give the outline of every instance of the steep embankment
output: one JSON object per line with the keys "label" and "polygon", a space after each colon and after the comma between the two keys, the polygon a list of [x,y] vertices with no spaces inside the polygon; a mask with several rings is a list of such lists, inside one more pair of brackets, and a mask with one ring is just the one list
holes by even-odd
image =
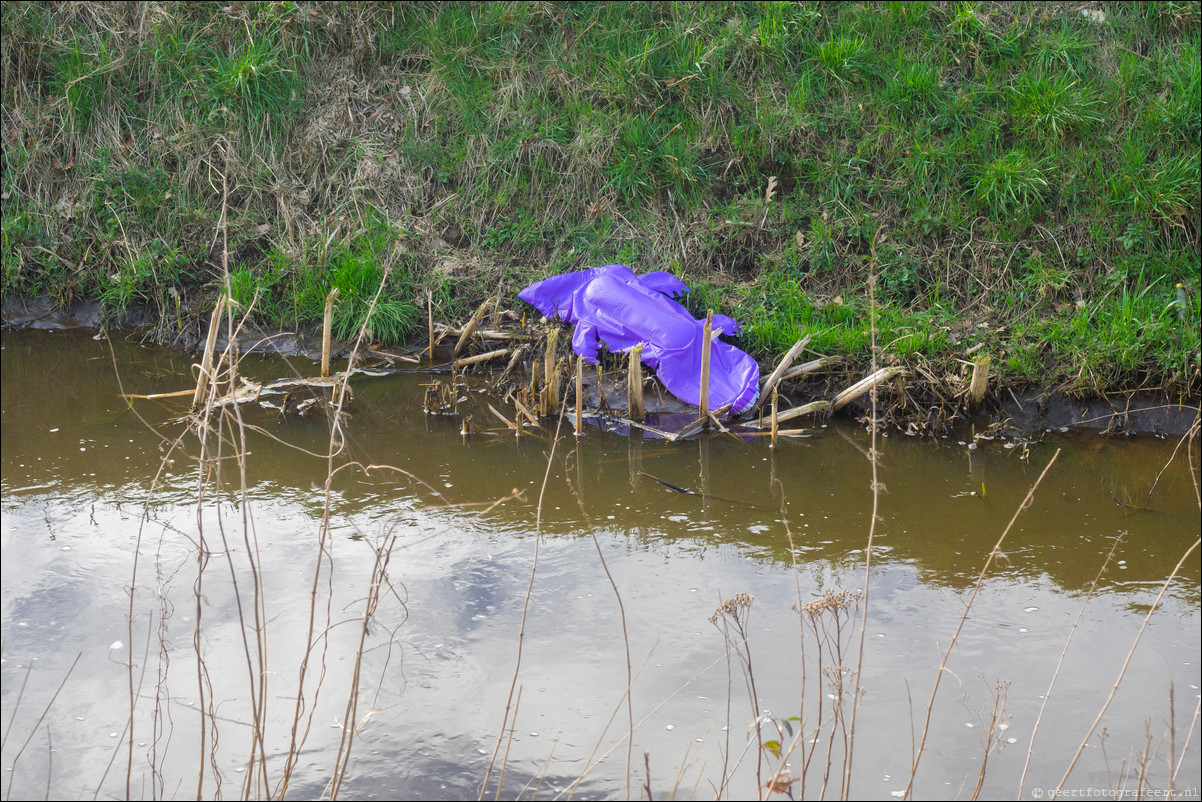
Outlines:
{"label": "steep embankment", "polygon": [[111,321],[142,308],[167,321],[158,336],[188,343],[220,292],[264,327],[304,327],[319,319],[327,292],[340,289],[335,325],[343,336],[357,329],[389,264],[386,294],[369,326],[375,338],[392,343],[423,329],[428,301],[439,319],[461,318],[483,297],[498,292],[510,299],[529,281],[555,272],[609,263],[674,270],[694,287],[689,308],[720,310],[748,324],[741,344],[767,362],[808,333],[812,352],[847,356],[842,377],[861,375],[875,342],[879,361],[904,363],[922,391],[947,398],[966,387],[970,362],[989,356],[996,383],[1086,397],[1141,390],[1174,400],[1196,399],[1199,390],[1200,16],[1198,4],[838,3],[675,4],[41,3],[9,2],[3,14],[3,288],[5,301],[48,294],[62,303],[95,300]]}

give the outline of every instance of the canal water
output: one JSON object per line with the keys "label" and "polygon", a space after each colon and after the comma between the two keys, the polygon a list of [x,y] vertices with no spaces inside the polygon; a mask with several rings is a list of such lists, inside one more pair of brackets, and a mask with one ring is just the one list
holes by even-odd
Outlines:
{"label": "canal water", "polygon": [[[849,421],[828,422],[770,448],[768,440],[717,433],[675,441],[546,423],[518,438],[487,406],[501,404],[470,385],[454,389],[460,416],[425,414],[426,373],[358,378],[341,426],[250,403],[212,416],[204,444],[184,415],[191,397],[126,400],[121,394],[170,393],[195,384],[189,357],[127,340],[72,331],[4,334],[2,356],[3,775],[6,798],[288,796],[399,799],[724,797],[903,797],[933,799],[1047,796],[1054,788],[1199,792],[1200,575],[1197,441],[1053,432],[994,438],[879,436],[875,526],[871,435]],[[309,360],[244,356],[238,371],[260,380],[317,373]],[[1049,462],[1058,454],[991,561],[989,556]],[[477,433],[460,434],[468,414]]]}

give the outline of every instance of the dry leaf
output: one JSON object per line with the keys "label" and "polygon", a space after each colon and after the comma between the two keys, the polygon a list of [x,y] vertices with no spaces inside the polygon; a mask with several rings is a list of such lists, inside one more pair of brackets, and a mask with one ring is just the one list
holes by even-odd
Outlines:
{"label": "dry leaf", "polygon": [[796,778],[791,779],[786,777],[781,777],[769,779],[763,786],[768,789],[770,793],[786,794],[790,792],[792,784],[796,782]]}
{"label": "dry leaf", "polygon": [[771,202],[776,193],[777,181],[777,176],[769,176],[768,183],[765,195],[765,199],[766,203]]}

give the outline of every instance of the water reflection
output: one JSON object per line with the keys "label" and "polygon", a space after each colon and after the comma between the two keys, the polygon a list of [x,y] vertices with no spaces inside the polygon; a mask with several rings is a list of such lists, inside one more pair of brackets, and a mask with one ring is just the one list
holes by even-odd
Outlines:
{"label": "water reflection", "polygon": [[[193,775],[199,740],[194,646],[197,614],[215,714],[227,722],[216,758],[220,772],[236,788],[247,756],[247,688],[266,676],[272,777],[281,771],[315,586],[328,597],[330,629],[310,658],[332,685],[314,704],[308,755],[292,788],[298,795],[320,795],[342,736],[359,630],[377,545],[395,535],[388,591],[367,634],[358,721],[366,715],[344,793],[460,799],[485,775],[511,697],[507,794],[542,776],[544,791],[567,788],[596,756],[614,750],[576,792],[586,798],[625,794],[626,671],[634,672],[635,756],[649,749],[654,792],[709,796],[725,748],[742,751],[751,719],[739,665],[728,664],[722,637],[707,620],[724,598],[752,593],[751,635],[760,711],[799,716],[802,693],[823,693],[820,676],[799,676],[805,660],[795,606],[832,587],[859,588],[872,499],[866,433],[836,424],[770,451],[764,441],[718,436],[673,443],[610,432],[560,438],[547,471],[554,426],[518,439],[470,396],[478,433],[465,442],[458,419],[423,416],[420,374],[360,380],[338,463],[396,467],[340,470],[331,484],[331,560],[313,582],[324,504],[328,423],[250,407],[245,501],[233,466],[218,484],[198,468],[195,440],[178,439],[183,401],[124,403],[119,392],[171,392],[191,383],[188,360],[170,352],[58,333],[3,337],[3,713],[37,746],[20,757],[13,787],[65,795],[97,787],[129,717],[127,661],[132,647],[141,702],[134,733],[158,746],[159,776],[139,762],[134,796]],[[1013,795],[1042,697],[1084,598],[1120,534],[1123,538],[1075,635],[1029,775],[1042,787],[1057,780],[1107,694],[1163,581],[1200,530],[1184,448],[1170,464],[1171,441],[1062,436],[1032,443],[928,441],[892,436],[880,440],[882,495],[869,612],[854,796],[878,797],[904,786],[910,767],[909,729],[986,556],[1057,447],[1062,456],[1008,537],[956,646],[920,778],[923,797],[955,796],[982,759],[974,730],[996,679],[1009,680],[1007,740],[984,793]],[[1145,634],[1107,718],[1111,754],[1138,754],[1147,717],[1167,721],[1172,682],[1178,722],[1189,722],[1199,695],[1199,562],[1195,554]],[[245,657],[253,576],[249,554],[257,554],[268,665],[262,674]],[[266,379],[313,367],[253,358],[243,368]],[[33,725],[79,653],[84,656],[49,715],[50,734]],[[201,485],[216,503],[200,513],[209,552],[199,552],[196,502]],[[1082,769],[1080,782],[1109,787],[1100,757]],[[133,639],[127,624],[133,554],[138,553]],[[754,773],[742,771],[731,794],[754,797]],[[1197,777],[1199,755],[1193,746],[1183,764]],[[106,781],[105,793],[123,793],[124,776]],[[197,605],[197,564],[209,558]],[[156,686],[166,690],[157,713],[150,703]],[[636,793],[646,769],[635,765]]]}

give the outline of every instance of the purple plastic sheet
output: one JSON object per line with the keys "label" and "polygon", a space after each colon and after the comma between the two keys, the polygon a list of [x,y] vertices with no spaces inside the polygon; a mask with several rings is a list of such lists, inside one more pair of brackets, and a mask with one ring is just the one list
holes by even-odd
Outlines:
{"label": "purple plastic sheet", "polygon": [[[696,406],[700,400],[701,349],[704,333],[704,320],[698,320],[670,296],[682,296],[690,288],[670,273],[657,271],[637,276],[624,265],[612,265],[555,276],[529,285],[518,296],[548,317],[556,317],[576,327],[571,341],[574,351],[595,365],[600,342],[611,352],[625,352],[639,343],[645,343],[641,361],[654,369],[666,388],[684,402]],[[712,410],[730,404],[735,415],[748,410],[757,400],[759,371],[757,362],[741,350],[716,338],[719,333],[738,334],[740,326],[727,315],[713,315],[714,338],[711,345],[709,403]]]}

